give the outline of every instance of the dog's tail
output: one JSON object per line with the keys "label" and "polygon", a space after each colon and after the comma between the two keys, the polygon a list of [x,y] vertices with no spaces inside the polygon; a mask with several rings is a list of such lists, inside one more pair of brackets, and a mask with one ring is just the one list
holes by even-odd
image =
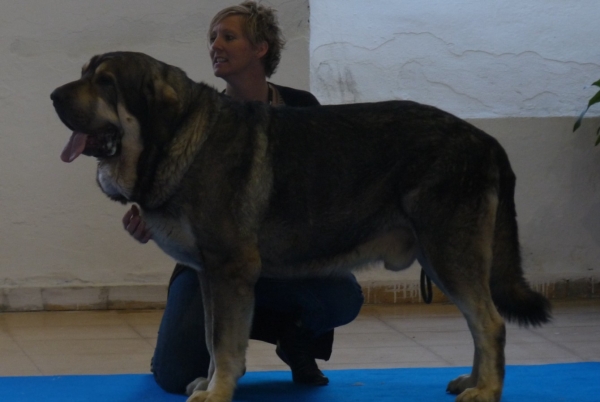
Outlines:
{"label": "dog's tail", "polygon": [[504,150],[500,149],[497,158],[499,169],[499,188],[498,195],[499,199],[494,237],[493,256],[493,262],[490,283],[492,298],[500,314],[508,320],[523,326],[538,326],[549,321],[551,317],[551,307],[548,299],[538,292],[533,291],[524,277],[522,268],[514,199],[514,193],[516,178],[512,170],[507,156]]}

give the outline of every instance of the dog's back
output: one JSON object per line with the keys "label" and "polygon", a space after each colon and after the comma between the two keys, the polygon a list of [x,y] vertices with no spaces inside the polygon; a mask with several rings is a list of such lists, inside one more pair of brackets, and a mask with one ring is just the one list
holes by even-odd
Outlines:
{"label": "dog's back", "polygon": [[[484,198],[492,192],[497,199],[497,208],[495,212],[492,265],[489,276],[493,301],[502,315],[521,324],[539,325],[549,320],[549,303],[543,296],[531,290],[524,278],[520,258],[514,197],[515,177],[505,152],[497,140],[470,124],[436,108],[406,101],[392,101],[382,103],[316,107],[271,109],[268,138],[273,177],[273,188],[265,223],[268,231],[277,228],[278,236],[262,236],[275,244],[265,244],[263,249],[268,253],[274,250],[282,254],[265,256],[267,261],[286,263],[330,258],[337,254],[345,254],[384,234],[400,228],[414,232],[417,221],[441,221],[453,215],[462,202],[485,202]],[[425,200],[436,204],[436,209],[428,208],[425,216],[417,204]],[[460,232],[446,234],[460,239]],[[473,210],[472,219],[477,219],[477,211]]]}

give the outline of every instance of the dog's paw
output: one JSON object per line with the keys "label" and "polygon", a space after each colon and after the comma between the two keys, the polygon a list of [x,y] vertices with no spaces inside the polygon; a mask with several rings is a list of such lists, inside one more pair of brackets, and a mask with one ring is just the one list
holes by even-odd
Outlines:
{"label": "dog's paw", "polygon": [[229,396],[225,396],[219,395],[215,393],[207,391],[194,391],[190,397],[188,398],[186,402],[231,402],[232,398]]}
{"label": "dog's paw", "polygon": [[489,389],[469,388],[464,390],[461,394],[456,397],[455,402],[499,402],[500,400],[501,392],[499,391],[496,392]]}
{"label": "dog's paw", "polygon": [[196,391],[205,391],[208,389],[209,381],[208,379],[203,377],[199,377],[186,386],[186,395],[190,396]]}
{"label": "dog's paw", "polygon": [[462,393],[468,388],[472,388],[476,386],[476,380],[470,375],[462,375],[449,382],[446,392],[457,395]]}
{"label": "dog's paw", "polygon": [[212,402],[212,400],[208,398],[210,397],[210,393],[207,391],[194,391],[189,397],[186,402]]}

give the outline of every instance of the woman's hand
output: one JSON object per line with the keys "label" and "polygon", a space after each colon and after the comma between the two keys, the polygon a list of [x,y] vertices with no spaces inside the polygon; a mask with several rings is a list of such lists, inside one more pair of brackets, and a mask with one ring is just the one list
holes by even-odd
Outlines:
{"label": "woman's hand", "polygon": [[144,221],[140,214],[139,208],[135,205],[132,205],[131,209],[123,216],[122,221],[124,228],[132,237],[138,241],[143,244],[147,243],[152,237],[152,234],[149,229],[147,229]]}

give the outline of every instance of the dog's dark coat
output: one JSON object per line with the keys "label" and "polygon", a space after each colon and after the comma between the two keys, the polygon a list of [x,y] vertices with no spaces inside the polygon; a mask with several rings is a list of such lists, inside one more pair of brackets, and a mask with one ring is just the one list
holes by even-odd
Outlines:
{"label": "dog's dark coat", "polygon": [[496,140],[459,118],[429,106],[403,101],[303,108],[272,108],[264,104],[234,102],[203,84],[193,83],[182,71],[139,53],[118,52],[94,57],[84,68],[80,79],[54,90],[52,97],[57,112],[65,124],[76,131],[62,156],[69,162],[82,152],[99,158],[98,181],[103,191],[115,200],[139,203],[160,247],[177,260],[198,269],[201,279],[207,322],[207,342],[212,358],[209,379],[191,383],[189,401],[230,402],[236,380],[242,375],[253,302],[253,285],[259,275],[280,276],[329,275],[379,260],[390,270],[405,269],[416,258],[434,281],[464,313],[475,341],[475,359],[472,373],[449,382],[448,391],[458,394],[457,401],[499,401],[504,377],[504,324],[498,313],[521,324],[539,325],[549,319],[549,304],[543,296],[532,291],[522,276],[514,199],[515,178],[505,152]]}

